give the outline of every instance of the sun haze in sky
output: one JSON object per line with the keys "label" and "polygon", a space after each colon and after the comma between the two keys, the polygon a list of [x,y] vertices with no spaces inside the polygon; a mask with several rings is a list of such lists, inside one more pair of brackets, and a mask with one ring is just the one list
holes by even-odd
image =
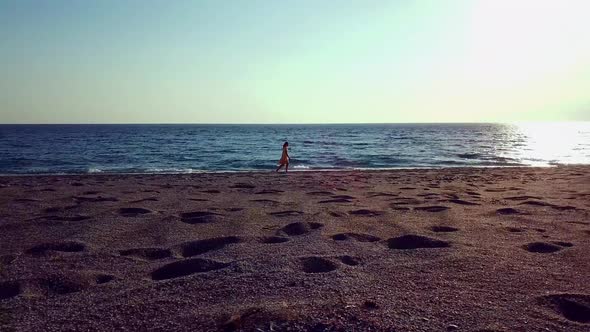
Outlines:
{"label": "sun haze in sky", "polygon": [[373,123],[396,122],[488,122],[590,120],[590,0],[579,0],[319,1],[148,1],[144,0],[64,1],[4,0],[0,7],[0,123]]}

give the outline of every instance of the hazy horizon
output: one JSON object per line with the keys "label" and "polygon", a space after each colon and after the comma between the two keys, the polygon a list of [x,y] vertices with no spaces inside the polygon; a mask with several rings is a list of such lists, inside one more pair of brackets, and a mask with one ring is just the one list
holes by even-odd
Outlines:
{"label": "hazy horizon", "polygon": [[94,125],[98,126],[103,125],[107,126],[110,125],[131,125],[145,126],[154,125],[179,125],[228,126],[320,126],[324,125],[328,126],[365,125],[454,125],[491,125],[495,124],[504,125],[532,125],[580,123],[580,124],[590,122],[590,120],[561,120],[557,121],[545,120],[537,121],[513,121],[503,122],[495,121],[467,122],[300,122],[296,123],[284,122],[200,122],[103,122],[81,123],[67,122],[35,123],[31,122],[27,123],[0,123],[0,126],[57,126]]}
{"label": "hazy horizon", "polygon": [[45,2],[23,0],[0,2],[0,123],[7,124],[382,124],[409,123],[498,123],[590,120],[590,21],[586,17],[590,9],[590,2],[583,0],[556,1],[456,0],[442,2],[378,1],[343,1],[338,3],[251,1],[247,2],[189,1],[117,1],[83,2],[68,0]]}

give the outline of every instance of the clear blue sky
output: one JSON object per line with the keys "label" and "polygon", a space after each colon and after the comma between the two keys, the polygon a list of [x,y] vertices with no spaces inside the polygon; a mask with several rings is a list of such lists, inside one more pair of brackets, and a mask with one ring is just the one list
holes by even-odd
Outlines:
{"label": "clear blue sky", "polygon": [[220,1],[108,0],[86,1],[0,0],[0,123],[312,123],[379,122],[477,122],[590,120],[590,0],[573,0],[321,1],[263,1],[249,0]]}

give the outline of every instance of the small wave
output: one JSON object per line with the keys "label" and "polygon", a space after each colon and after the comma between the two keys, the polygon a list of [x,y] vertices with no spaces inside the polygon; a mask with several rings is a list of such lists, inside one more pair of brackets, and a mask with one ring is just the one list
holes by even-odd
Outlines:
{"label": "small wave", "polygon": [[489,160],[494,162],[505,163],[518,163],[519,161],[519,160],[515,158],[508,157],[492,156],[494,157],[484,158],[485,160]]}
{"label": "small wave", "polygon": [[149,168],[147,169],[142,172],[149,173],[162,173],[166,174],[170,173],[171,174],[185,174],[200,173],[204,172],[204,170],[188,168]]}
{"label": "small wave", "polygon": [[461,154],[457,154],[456,156],[460,158],[467,159],[477,159],[481,157],[481,154],[477,153],[463,153]]}
{"label": "small wave", "polygon": [[467,162],[458,161],[452,160],[437,160],[439,161],[435,161],[431,162],[432,165],[443,166],[466,166],[471,165]]}
{"label": "small wave", "polygon": [[502,167],[521,166],[525,166],[525,164],[513,162],[499,162],[495,161],[497,162],[481,162],[476,164],[475,166],[479,166],[496,167]]}
{"label": "small wave", "polygon": [[317,145],[328,146],[335,146],[340,144],[340,143],[332,141],[320,141],[315,143],[319,144]]}

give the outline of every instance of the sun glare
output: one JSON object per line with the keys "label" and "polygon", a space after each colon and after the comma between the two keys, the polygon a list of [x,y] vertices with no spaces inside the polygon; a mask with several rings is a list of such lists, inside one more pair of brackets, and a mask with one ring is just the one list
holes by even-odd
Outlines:
{"label": "sun glare", "polygon": [[590,146],[590,122],[564,122],[562,123],[521,123],[516,125],[516,129],[513,135],[513,143],[520,145],[518,155],[514,156],[533,166],[547,166],[558,161],[561,164],[581,164],[590,162],[590,155],[579,153]]}

